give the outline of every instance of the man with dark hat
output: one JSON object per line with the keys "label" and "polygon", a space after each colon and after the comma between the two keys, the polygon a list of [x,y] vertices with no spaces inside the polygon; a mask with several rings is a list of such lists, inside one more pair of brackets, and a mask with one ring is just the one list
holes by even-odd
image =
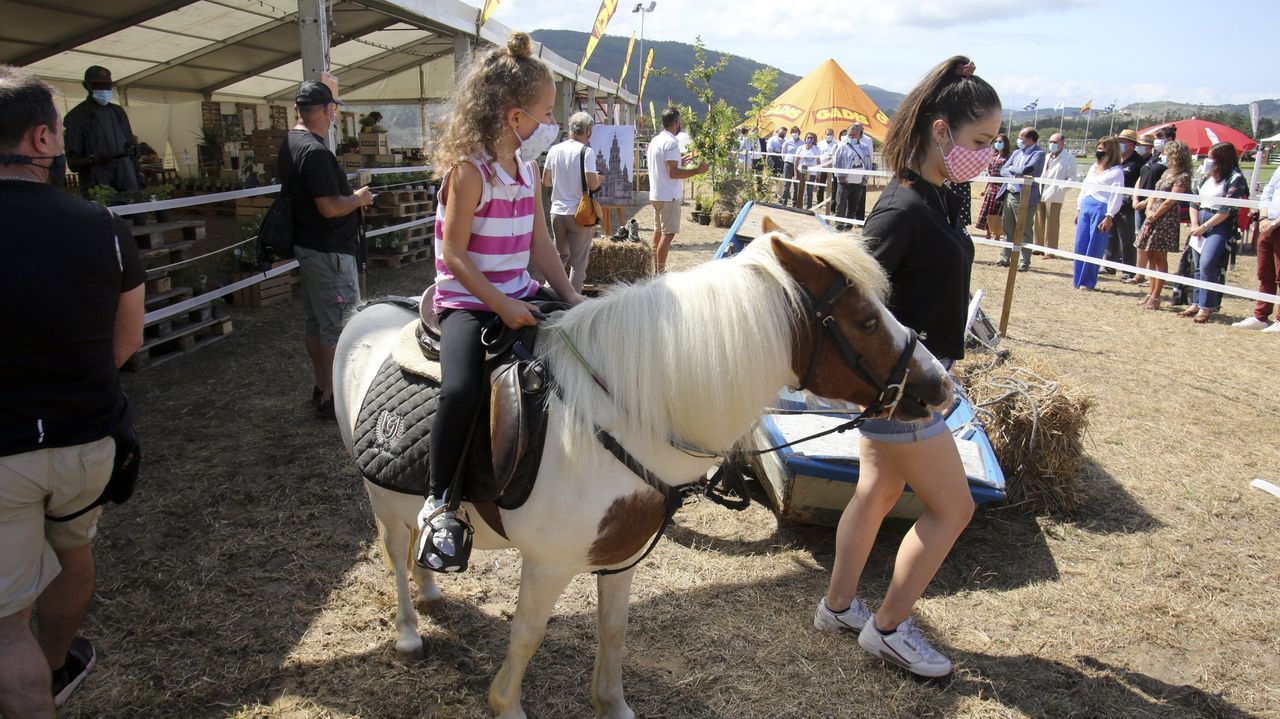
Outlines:
{"label": "man with dark hat", "polygon": [[79,174],[81,194],[87,196],[90,188],[96,185],[107,185],[120,192],[135,191],[140,188],[139,176],[134,151],[137,143],[128,118],[122,107],[113,103],[113,82],[110,70],[100,66],[91,66],[85,71],[83,85],[89,95],[85,100],[66,114],[65,121],[65,138],[68,167]]}
{"label": "man with dark hat", "polygon": [[[1115,228],[1109,237],[1106,259],[1128,265],[1135,265],[1137,258],[1134,242],[1136,238],[1136,218],[1133,195],[1124,195],[1121,206],[1114,219]],[[1121,155],[1121,166],[1126,187],[1133,188],[1138,185],[1142,168],[1146,163],[1148,158],[1137,151],[1139,139],[1135,130],[1127,128],[1120,132],[1118,136]],[[1126,271],[1121,274],[1123,280],[1135,277],[1132,272]],[[1115,270],[1105,267],[1102,271],[1113,274]]]}
{"label": "man with dark hat", "polygon": [[344,171],[324,140],[337,115],[339,102],[328,85],[315,81],[304,81],[296,93],[297,125],[291,130],[278,151],[278,166],[285,194],[290,202],[294,224],[294,251],[300,266],[300,287],[303,297],[305,345],[314,369],[313,399],[320,418],[333,418],[332,371],[337,342],[344,319],[356,309],[360,299],[357,262],[360,209],[373,204],[373,194],[366,185],[353,192]]}

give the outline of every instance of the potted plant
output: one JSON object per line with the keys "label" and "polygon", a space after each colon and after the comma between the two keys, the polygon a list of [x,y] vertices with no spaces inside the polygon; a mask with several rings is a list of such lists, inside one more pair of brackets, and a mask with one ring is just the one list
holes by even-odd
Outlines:
{"label": "potted plant", "polygon": [[88,199],[105,207],[117,204],[116,198],[117,194],[115,189],[108,185],[103,185],[99,184],[90,187],[87,192]]}

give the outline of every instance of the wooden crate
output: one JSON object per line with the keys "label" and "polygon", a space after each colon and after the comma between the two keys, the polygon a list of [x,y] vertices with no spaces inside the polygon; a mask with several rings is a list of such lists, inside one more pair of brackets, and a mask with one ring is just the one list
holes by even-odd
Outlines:
{"label": "wooden crate", "polygon": [[369,254],[368,262],[370,267],[379,267],[389,269],[396,269],[403,266],[433,259],[433,247],[427,246],[401,253],[382,255]]}
{"label": "wooden crate", "polygon": [[[233,304],[251,307],[261,307],[289,300],[292,296],[292,286],[298,283],[299,279],[297,269],[290,272],[276,276],[237,291],[230,296]],[[253,277],[260,273],[234,273],[232,280],[237,281]],[[284,262],[277,262],[273,267],[281,266]]]}

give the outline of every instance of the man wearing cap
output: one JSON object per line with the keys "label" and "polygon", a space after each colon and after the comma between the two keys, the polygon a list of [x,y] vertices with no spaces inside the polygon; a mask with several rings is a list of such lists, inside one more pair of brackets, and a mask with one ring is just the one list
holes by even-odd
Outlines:
{"label": "man wearing cap", "polygon": [[107,185],[122,193],[140,189],[139,175],[134,153],[137,141],[123,107],[113,103],[112,76],[109,69],[99,66],[91,66],[85,71],[83,85],[88,94],[85,100],[67,113],[64,123],[67,161],[70,169],[78,173],[81,194],[87,196],[90,188],[97,185]]}
{"label": "man wearing cap", "polygon": [[345,173],[326,144],[326,134],[337,117],[338,102],[327,84],[307,80],[300,85],[296,95],[297,125],[291,130],[278,151],[278,165],[283,186],[282,193],[289,198],[294,224],[294,251],[300,266],[300,287],[303,298],[305,345],[314,369],[313,399],[318,417],[333,419],[332,370],[337,342],[344,319],[354,311],[360,299],[357,263],[360,209],[373,204],[373,195],[367,186],[352,192]]}
{"label": "man wearing cap", "polygon": [[[1134,265],[1136,261],[1136,220],[1133,196],[1124,194],[1121,205],[1114,219],[1115,231],[1110,234],[1106,259],[1128,265]],[[1137,152],[1138,138],[1136,131],[1128,127],[1118,134],[1121,157],[1121,166],[1126,187],[1135,188],[1138,184],[1143,166],[1147,160],[1145,156]],[[1122,279],[1130,279],[1134,277],[1133,273],[1125,271],[1122,275]],[[1103,268],[1103,272],[1114,274],[1116,270],[1109,268]]]}
{"label": "man wearing cap", "polygon": [[[1157,135],[1150,133],[1145,133],[1138,138],[1135,153],[1145,158],[1145,162],[1141,165],[1137,187],[1141,190],[1154,190],[1166,169],[1161,153],[1153,151]],[[1132,198],[1136,215],[1135,224],[1136,231],[1140,232],[1145,220],[1145,211],[1150,198],[1143,196]],[[1148,256],[1147,250],[1136,250],[1137,266],[1147,268]],[[1131,276],[1125,283],[1136,284],[1144,280],[1139,276]]]}

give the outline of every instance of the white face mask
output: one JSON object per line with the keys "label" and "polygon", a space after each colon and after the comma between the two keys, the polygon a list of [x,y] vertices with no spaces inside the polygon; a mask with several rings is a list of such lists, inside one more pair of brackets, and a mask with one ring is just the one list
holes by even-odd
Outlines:
{"label": "white face mask", "polygon": [[[520,142],[519,152],[521,159],[527,162],[536,160],[553,144],[558,137],[560,128],[558,123],[543,123],[539,121],[538,126],[527,138],[520,138],[517,132],[517,138]],[[520,111],[537,121],[536,117],[521,108]]]}

